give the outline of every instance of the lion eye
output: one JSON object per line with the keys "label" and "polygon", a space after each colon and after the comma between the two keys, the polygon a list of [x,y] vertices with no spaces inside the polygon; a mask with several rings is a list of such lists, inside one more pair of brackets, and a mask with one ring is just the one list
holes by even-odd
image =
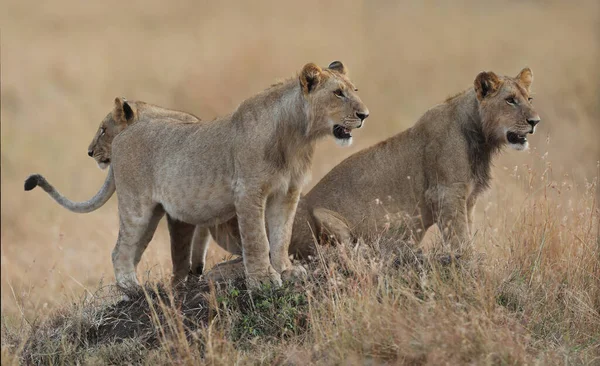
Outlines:
{"label": "lion eye", "polygon": [[530,96],[528,99],[529,102],[532,102],[533,100],[532,96],[531,98]]}
{"label": "lion eye", "polygon": [[517,103],[517,102],[514,97],[511,97],[506,99],[507,104],[512,105],[516,105]]}
{"label": "lion eye", "polygon": [[340,89],[338,89],[333,92],[335,96],[339,98],[343,98],[344,96],[344,94],[342,90]]}
{"label": "lion eye", "polygon": [[106,129],[105,128],[101,128],[101,131],[100,136],[103,136],[105,133]]}

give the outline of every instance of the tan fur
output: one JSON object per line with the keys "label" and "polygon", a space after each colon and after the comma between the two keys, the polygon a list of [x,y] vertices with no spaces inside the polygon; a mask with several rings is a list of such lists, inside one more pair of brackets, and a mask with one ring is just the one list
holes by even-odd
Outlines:
{"label": "tan fur", "polygon": [[[499,76],[489,72],[477,75],[474,86],[426,112],[414,126],[376,145],[352,155],[333,169],[304,197],[300,200],[293,229],[290,253],[304,257],[314,253],[314,239],[348,241],[383,233],[419,243],[427,229],[435,223],[441,228],[447,249],[456,255],[470,239],[474,204],[478,196],[489,186],[491,157],[507,144],[507,131],[519,134],[534,133],[533,125],[540,121],[528,98],[533,75],[527,67],[516,78]],[[210,230],[220,246],[226,239],[229,251],[235,247],[235,224],[233,220]],[[236,268],[228,268],[234,274]],[[524,146],[515,146],[521,151]]]}
{"label": "tan fur", "polygon": [[[105,147],[101,158],[108,159],[111,167],[107,181],[113,176],[119,198],[120,229],[117,244],[113,252],[113,262],[118,285],[126,291],[139,288],[135,269],[162,216],[167,212],[171,234],[175,277],[183,277],[188,273],[175,268],[189,261],[191,238],[206,244],[206,227],[224,222],[236,216],[238,220],[246,276],[251,288],[265,282],[281,284],[281,276],[292,278],[303,276],[306,271],[300,266],[293,266],[287,255],[294,215],[300,191],[307,178],[316,140],[331,133],[338,139],[349,140],[349,131],[362,125],[369,112],[357,96],[341,62],[333,62],[327,70],[310,63],[304,67],[299,77],[275,86],[243,102],[233,114],[207,123],[183,123],[171,120],[150,120],[145,123],[128,123],[127,113],[122,114],[118,107],[112,117],[120,127],[113,137],[112,152]],[[98,141],[93,141],[90,151],[99,147]],[[265,220],[271,229],[267,238]]]}

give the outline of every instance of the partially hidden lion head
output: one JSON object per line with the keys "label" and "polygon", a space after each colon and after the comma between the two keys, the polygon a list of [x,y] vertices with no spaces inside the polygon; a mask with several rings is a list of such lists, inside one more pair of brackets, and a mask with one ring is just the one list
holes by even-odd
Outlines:
{"label": "partially hidden lion head", "polygon": [[109,166],[111,158],[111,148],[114,138],[130,124],[136,119],[136,112],[128,102],[123,98],[117,97],[114,102],[114,109],[104,118],[88,148],[88,155],[94,158],[100,168],[105,169]]}
{"label": "partially hidden lion head", "polygon": [[533,81],[533,74],[530,68],[525,67],[516,77],[499,76],[492,72],[481,72],[474,81],[474,87],[479,105],[479,109],[484,131],[488,139],[499,145],[507,144],[517,150],[524,150],[528,147],[527,134],[533,134],[536,126],[540,121],[540,117],[533,107],[530,92],[530,88]]}
{"label": "partially hidden lion head", "polygon": [[352,143],[351,131],[355,128],[360,128],[370,113],[357,94],[357,89],[349,79],[346,67],[339,61],[334,61],[327,68],[323,69],[312,63],[306,64],[299,75],[299,79],[303,94],[309,104],[311,124],[308,129],[313,133],[324,134],[332,134],[339,145],[346,146]]}
{"label": "partially hidden lion head", "polygon": [[111,146],[114,138],[128,126],[134,122],[156,120],[177,122],[184,123],[195,123],[201,120],[197,117],[188,113],[165,108],[140,101],[128,101],[124,98],[117,97],[114,101],[114,108],[102,121],[93,139],[88,148],[88,155],[94,158],[101,169],[107,168],[111,160]]}

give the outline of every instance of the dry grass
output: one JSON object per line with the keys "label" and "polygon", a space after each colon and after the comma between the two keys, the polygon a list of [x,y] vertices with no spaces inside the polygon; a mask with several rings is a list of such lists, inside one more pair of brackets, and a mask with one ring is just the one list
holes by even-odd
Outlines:
{"label": "dry grass", "polygon": [[[16,363],[22,355],[30,361],[104,363],[162,363],[175,360],[193,364],[202,355],[208,363],[353,363],[600,364],[600,242],[599,235],[600,85],[600,5],[584,0],[576,4],[555,1],[427,3],[386,1],[329,3],[307,1],[295,3],[101,2],[0,2],[2,60],[1,190],[2,364]],[[450,269],[411,264],[394,267],[379,258],[389,243],[376,242],[355,252],[352,248],[324,248],[323,259],[310,265],[313,274],[304,288],[262,292],[264,307],[248,306],[247,293],[235,286],[200,297],[207,314],[171,307],[167,289],[160,289],[161,297],[137,300],[144,337],[131,337],[120,343],[92,337],[87,332],[132,314],[124,310],[115,315],[110,289],[98,292],[99,282],[114,283],[109,255],[117,236],[116,199],[91,215],[66,213],[40,191],[24,193],[22,180],[33,171],[42,174],[74,200],[92,196],[105,177],[85,154],[90,138],[116,95],[186,110],[206,119],[232,111],[244,98],[298,71],[305,62],[325,63],[343,59],[372,114],[365,128],[357,132],[353,148],[341,149],[329,140],[319,144],[311,185],[346,156],[410,126],[427,108],[468,86],[481,69],[514,75],[526,64],[535,72],[535,104],[543,120],[528,153],[506,152],[495,161],[493,188],[478,202],[474,258]],[[144,257],[139,273],[154,284],[170,272],[170,253],[163,223]],[[424,243],[425,251],[438,240],[434,230]],[[211,260],[218,263],[224,254],[212,247]],[[285,308],[283,319],[273,316]]]}

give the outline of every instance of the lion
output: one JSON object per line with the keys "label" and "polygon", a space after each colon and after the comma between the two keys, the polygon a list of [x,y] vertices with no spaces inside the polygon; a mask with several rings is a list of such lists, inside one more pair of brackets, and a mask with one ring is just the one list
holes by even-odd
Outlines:
{"label": "lion", "polygon": [[[490,186],[491,159],[507,145],[515,150],[525,150],[528,146],[527,135],[534,133],[540,119],[532,104],[530,90],[533,80],[532,69],[525,68],[515,77],[499,76],[492,72],[482,72],[474,79],[474,86],[430,109],[410,128],[386,140],[352,155],[335,167],[300,200],[295,219],[289,253],[304,258],[315,253],[314,243],[331,239],[342,242],[349,242],[385,231],[404,240],[420,243],[427,229],[436,223],[440,229],[445,248],[453,255],[460,255],[463,244],[467,243],[471,235],[474,207],[478,197]],[[235,219],[211,229],[211,233],[218,244],[230,251],[240,254],[239,235]],[[236,262],[231,262],[232,269],[220,264],[216,269],[223,272],[236,271]],[[197,261],[191,268],[203,266]]]}
{"label": "lion", "polygon": [[[132,123],[142,123],[146,121],[155,119],[159,120],[189,123],[201,122],[200,118],[190,113],[166,108],[141,101],[128,101],[124,98],[117,97],[115,101],[114,108],[102,121],[88,148],[88,155],[95,160],[100,169],[106,169],[110,164],[112,142],[115,136]],[[64,197],[41,175],[35,175],[26,182],[25,189],[30,190],[38,185],[42,188],[61,205],[73,212],[82,213],[92,212],[105,204],[115,191],[114,180],[107,179],[103,187],[95,197],[85,202],[74,202]],[[203,231],[197,230],[201,233],[197,236],[198,240],[208,240]],[[195,244],[196,247],[206,247],[206,244]],[[194,263],[200,263],[201,259],[194,259]],[[198,251],[192,253],[196,256],[200,255]]]}
{"label": "lion", "polygon": [[[316,141],[330,134],[343,146],[352,142],[352,130],[362,126],[369,113],[347,75],[346,67],[338,60],[323,69],[311,63],[305,65],[298,77],[275,85],[242,103],[232,114],[210,122],[200,123],[154,120],[126,125],[113,139],[109,160],[99,161],[110,166],[103,189],[83,207],[96,207],[116,190],[119,197],[120,233],[112,257],[117,285],[127,293],[140,289],[136,274],[136,267],[161,218],[166,212],[171,238],[174,282],[184,279],[188,272],[191,238],[196,228],[210,227],[237,218],[247,283],[251,289],[267,282],[279,287],[283,280],[304,277],[306,273],[303,267],[291,263],[288,252],[293,220],[301,189],[308,178]],[[40,175],[32,175],[27,179],[24,187],[28,190],[47,182]],[[128,111],[117,108],[115,121],[127,121]],[[267,237],[265,222],[271,228]]]}

